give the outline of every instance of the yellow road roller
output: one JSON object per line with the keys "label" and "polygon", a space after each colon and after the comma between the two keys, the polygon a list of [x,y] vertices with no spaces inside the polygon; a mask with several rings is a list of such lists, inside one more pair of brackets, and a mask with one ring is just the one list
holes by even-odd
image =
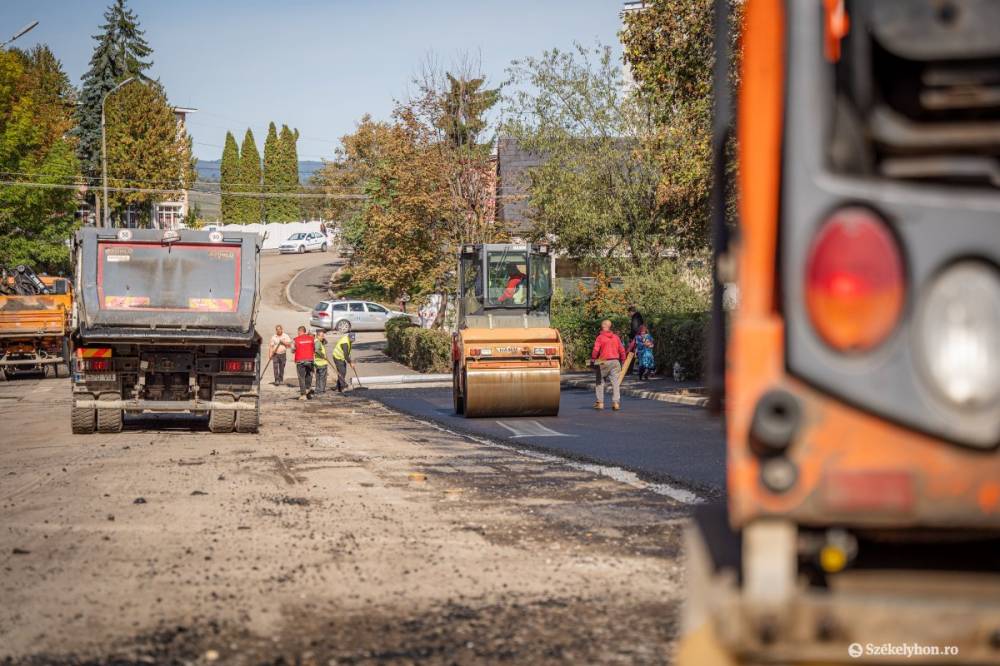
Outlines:
{"label": "yellow road roller", "polygon": [[564,349],[559,332],[550,325],[549,310],[552,294],[554,259],[547,245],[517,244],[466,244],[461,247],[458,274],[458,326],[453,339],[453,395],[455,412],[470,417],[499,416],[535,416],[558,415],[560,401],[560,367]]}

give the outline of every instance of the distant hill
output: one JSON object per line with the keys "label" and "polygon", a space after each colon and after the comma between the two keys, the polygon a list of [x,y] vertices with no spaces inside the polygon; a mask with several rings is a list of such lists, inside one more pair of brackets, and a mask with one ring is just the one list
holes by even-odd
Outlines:
{"label": "distant hill", "polygon": [[[197,162],[197,180],[205,182],[219,182],[219,178],[221,160],[203,160],[199,159]],[[299,174],[300,182],[304,184],[307,183],[312,174],[323,166],[323,162],[319,161],[299,161]]]}

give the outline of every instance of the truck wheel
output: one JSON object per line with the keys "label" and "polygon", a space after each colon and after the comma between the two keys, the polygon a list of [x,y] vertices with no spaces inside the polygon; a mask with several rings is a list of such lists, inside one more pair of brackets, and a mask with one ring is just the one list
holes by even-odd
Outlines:
{"label": "truck wheel", "polygon": [[454,410],[457,415],[464,415],[465,405],[464,397],[461,393],[461,389],[459,377],[459,371],[457,367],[453,372],[453,396]]}
{"label": "truck wheel", "polygon": [[[231,409],[211,409],[209,419],[209,430],[214,433],[228,433],[233,431],[236,418],[236,411]],[[216,396],[212,399],[216,402],[233,402],[232,396]]]}
{"label": "truck wheel", "polygon": [[[97,430],[101,433],[115,433],[120,432],[123,428],[123,409],[97,409]],[[101,395],[101,399],[121,400],[121,395],[117,393],[106,393]]]}
{"label": "truck wheel", "polygon": [[259,429],[259,423],[260,409],[258,399],[254,398],[244,397],[239,400],[239,404],[253,404],[253,410],[239,410],[235,412],[236,416],[235,428],[237,432],[244,433],[256,433]]}
{"label": "truck wheel", "polygon": [[72,408],[71,422],[72,432],[75,434],[92,434],[95,430],[95,410],[87,408]]}
{"label": "truck wheel", "polygon": [[350,332],[351,328],[351,322],[345,319],[337,322],[336,327],[337,331],[343,334]]}

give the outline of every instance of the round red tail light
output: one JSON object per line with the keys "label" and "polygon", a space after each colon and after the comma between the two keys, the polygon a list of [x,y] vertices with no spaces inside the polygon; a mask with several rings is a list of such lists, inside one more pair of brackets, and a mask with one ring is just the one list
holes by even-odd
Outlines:
{"label": "round red tail light", "polygon": [[905,281],[902,258],[896,240],[883,221],[868,209],[851,207],[836,211],[824,223],[810,249],[806,267],[806,305],[813,326],[824,341],[838,351],[864,351],[875,347],[887,338],[900,318],[904,303]]}

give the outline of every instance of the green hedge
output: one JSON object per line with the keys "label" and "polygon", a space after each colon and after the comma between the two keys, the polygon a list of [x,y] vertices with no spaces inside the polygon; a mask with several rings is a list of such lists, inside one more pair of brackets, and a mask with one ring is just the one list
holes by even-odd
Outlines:
{"label": "green hedge", "polygon": [[654,353],[658,371],[669,376],[673,374],[673,366],[676,361],[681,364],[683,379],[699,379],[703,374],[706,360],[705,353],[710,322],[709,313],[693,313],[691,314],[669,315],[651,318],[651,332],[654,337]]}
{"label": "green hedge", "polygon": [[386,323],[386,334],[387,344],[385,352],[389,357],[420,372],[446,373],[451,371],[451,358],[452,338],[448,333],[438,330],[420,328],[405,318],[399,317]]}

